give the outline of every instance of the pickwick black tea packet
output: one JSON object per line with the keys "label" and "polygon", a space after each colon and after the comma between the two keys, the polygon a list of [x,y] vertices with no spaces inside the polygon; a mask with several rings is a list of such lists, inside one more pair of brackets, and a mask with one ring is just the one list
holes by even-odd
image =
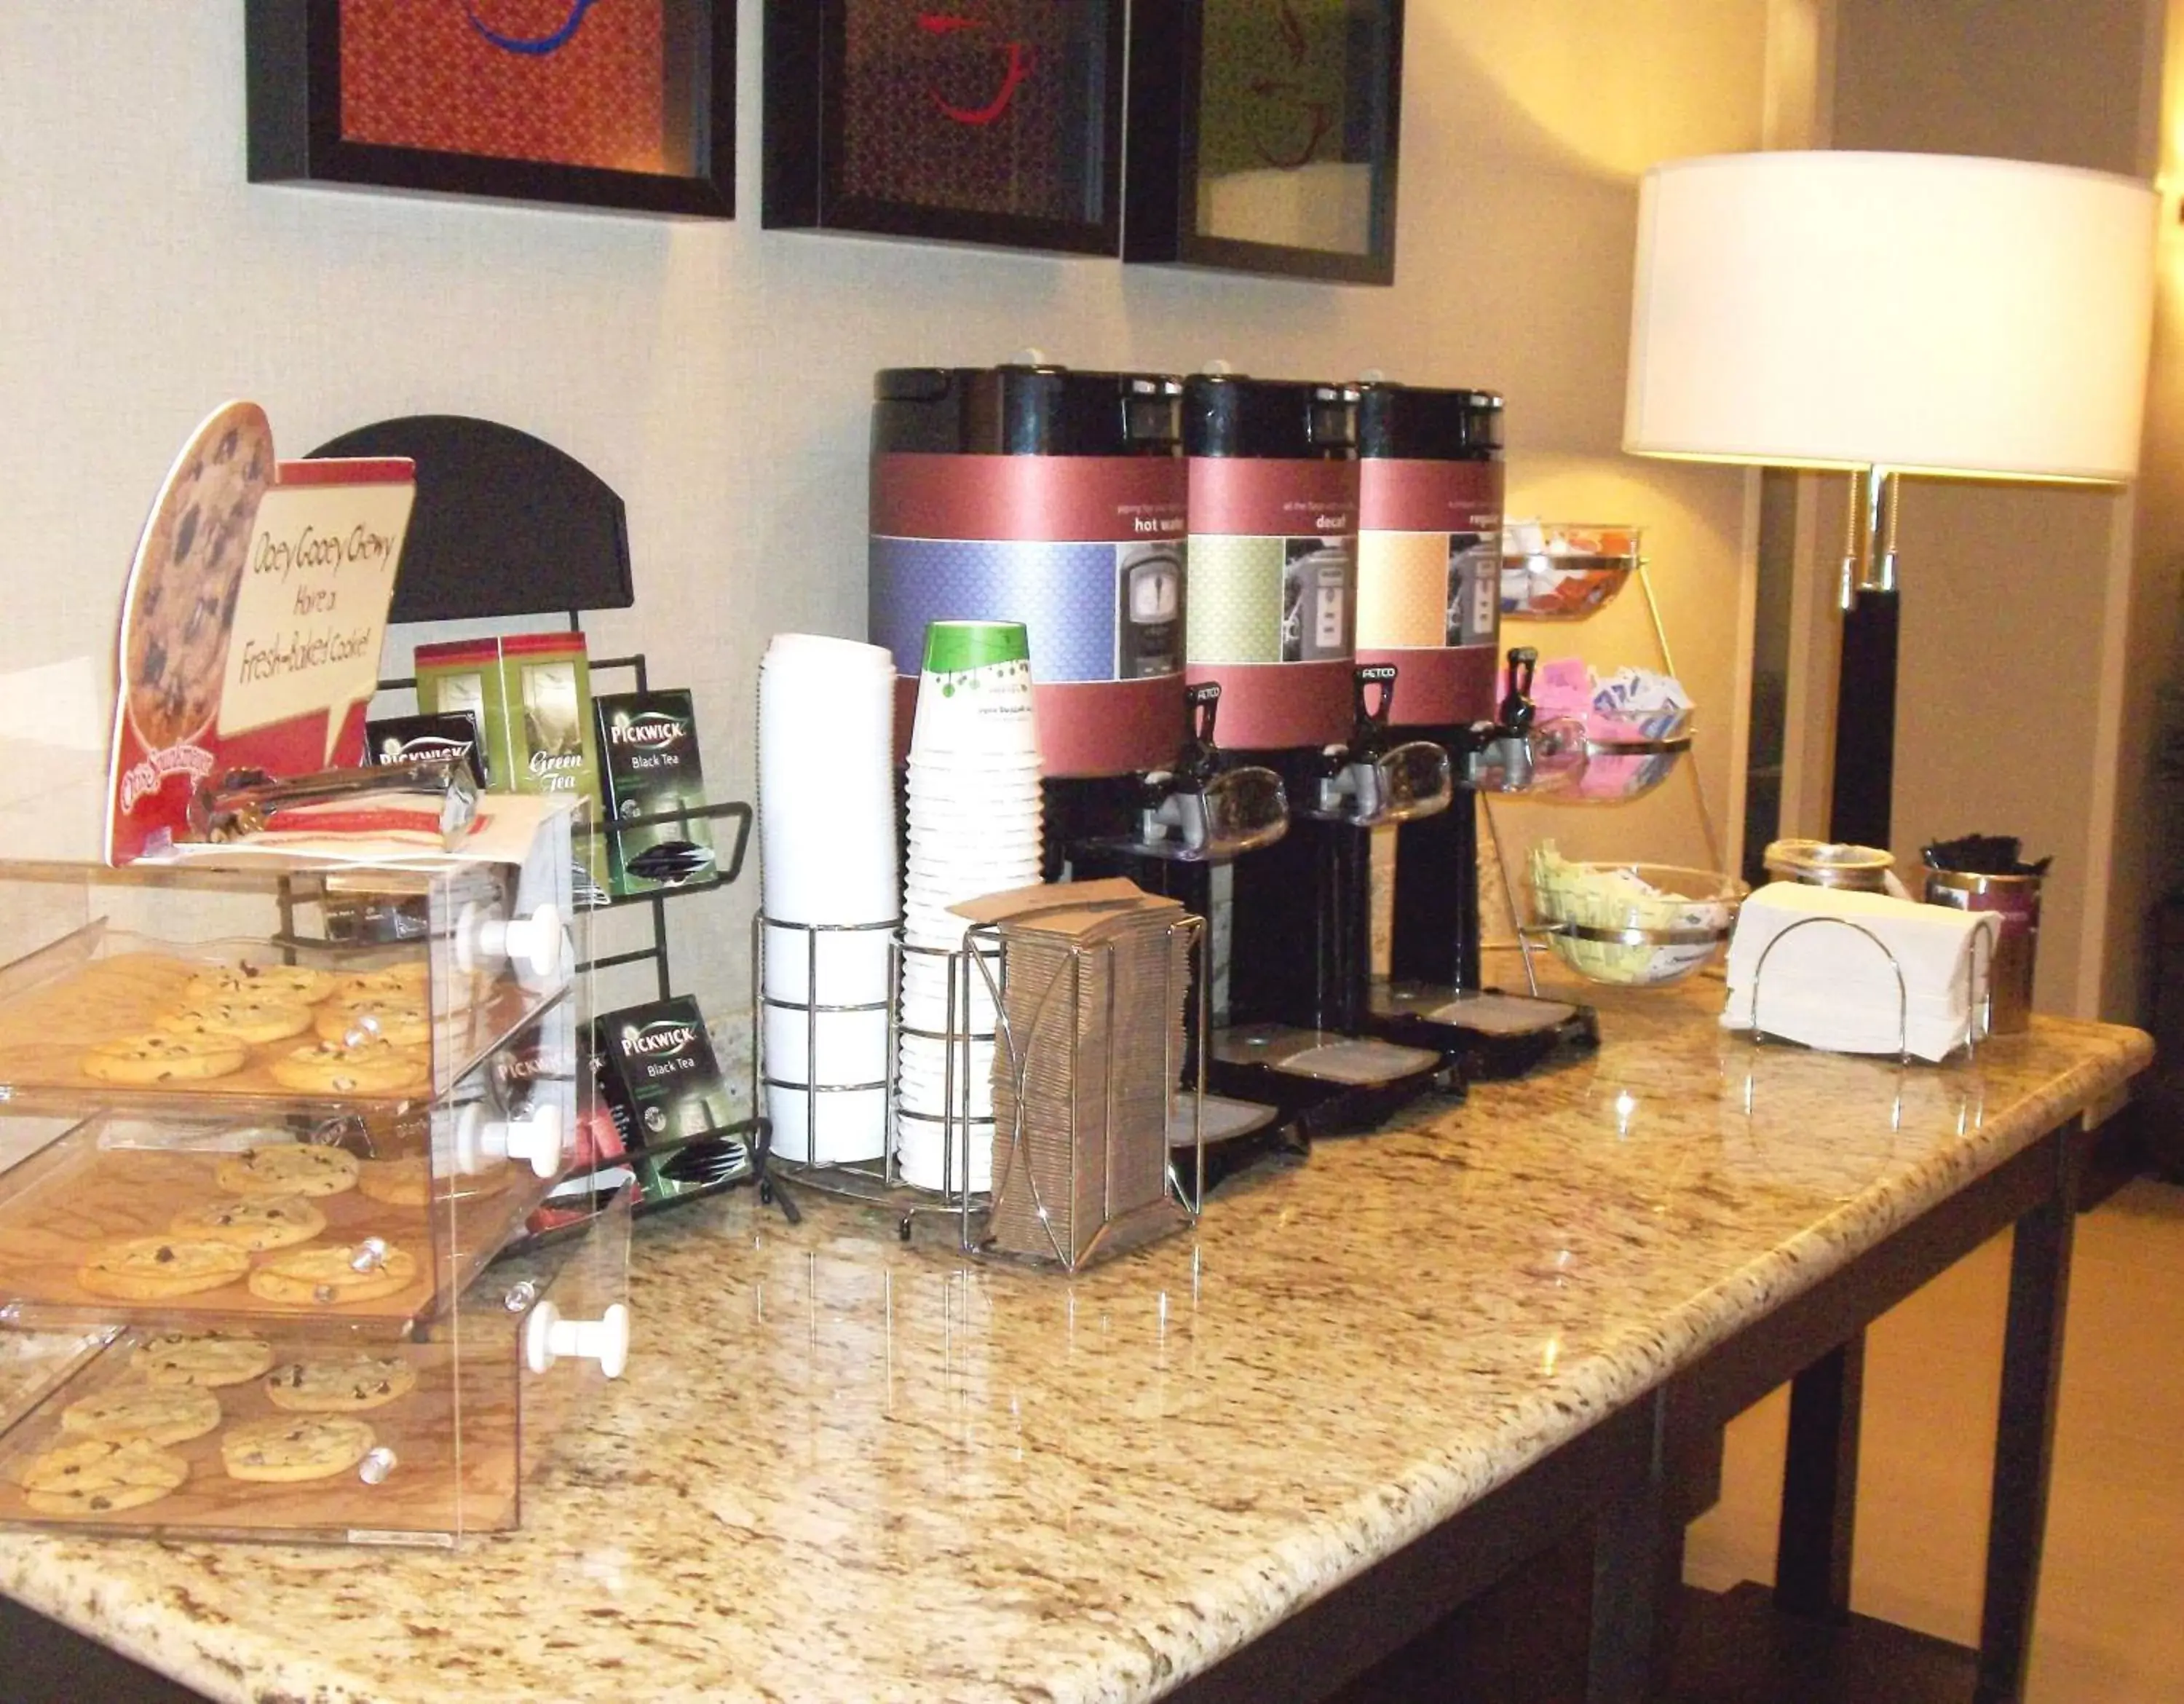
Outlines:
{"label": "pickwick black tea packet", "polygon": [[481,746],[479,727],[475,716],[467,711],[370,719],[365,724],[365,755],[367,763],[377,766],[399,765],[444,758],[465,762],[480,788],[492,785]]}
{"label": "pickwick black tea packet", "polygon": [[[594,701],[604,796],[610,821],[619,823],[703,807],[705,791],[692,696],[686,690],[664,690],[599,696]],[[608,835],[610,887],[616,897],[641,893],[710,876],[713,868],[710,832],[703,820],[671,820],[618,830]]]}
{"label": "pickwick black tea packet", "polygon": [[749,1146],[739,1138],[709,1137],[732,1122],[728,1093],[697,1002],[687,995],[604,1014],[591,1026],[600,1093],[610,1111],[644,1201],[655,1204],[742,1179],[751,1169]]}

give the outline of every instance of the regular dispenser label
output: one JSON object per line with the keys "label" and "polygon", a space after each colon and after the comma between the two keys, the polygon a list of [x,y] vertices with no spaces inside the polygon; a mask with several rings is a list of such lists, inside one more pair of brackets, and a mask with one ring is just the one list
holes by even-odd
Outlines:
{"label": "regular dispenser label", "polygon": [[1357,643],[1366,650],[1492,645],[1498,640],[1502,469],[1498,463],[1375,459],[1362,463]]}

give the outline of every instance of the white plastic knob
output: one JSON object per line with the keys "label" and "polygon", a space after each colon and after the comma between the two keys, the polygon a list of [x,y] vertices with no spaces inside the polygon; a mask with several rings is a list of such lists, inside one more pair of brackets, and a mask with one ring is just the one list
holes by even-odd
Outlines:
{"label": "white plastic knob", "polygon": [[503,962],[513,961],[521,975],[538,981],[552,981],[561,973],[566,937],[557,908],[550,903],[540,905],[526,917],[509,920],[476,906],[466,907],[459,919],[454,941],[456,964],[465,973],[497,969]]}
{"label": "white plastic knob", "polygon": [[628,1308],[619,1303],[610,1305],[599,1320],[588,1321],[566,1319],[550,1299],[540,1302],[532,1310],[525,1327],[526,1363],[532,1374],[544,1374],[561,1358],[579,1358],[597,1360],[604,1377],[619,1379],[627,1366],[630,1332]]}
{"label": "white plastic knob", "polygon": [[505,1159],[528,1163],[535,1175],[545,1179],[558,1176],[565,1154],[563,1121],[560,1106],[549,1101],[536,1107],[526,1116],[512,1120],[488,1118],[481,1103],[474,1102],[464,1106],[455,1117],[454,1155],[457,1170],[464,1173],[479,1172],[490,1161]]}

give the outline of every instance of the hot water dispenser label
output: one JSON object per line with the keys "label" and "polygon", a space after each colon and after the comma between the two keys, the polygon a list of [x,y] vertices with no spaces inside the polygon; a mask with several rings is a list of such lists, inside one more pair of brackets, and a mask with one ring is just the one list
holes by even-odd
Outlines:
{"label": "hot water dispenser label", "polygon": [[1140,679],[1175,674],[1182,668],[1185,547],[1181,540],[1156,543],[960,540],[876,536],[870,542],[870,638],[894,651],[899,670],[917,673],[928,622],[954,619],[1019,621],[1028,628],[1037,677],[1043,684]]}
{"label": "hot water dispenser label", "polygon": [[905,674],[918,672],[927,623],[950,618],[1021,621],[1028,629],[1035,670],[1042,685],[1151,679],[1179,673],[1185,602],[1185,474],[1181,461],[1156,457],[890,454],[874,461],[868,601],[870,639],[891,649]]}

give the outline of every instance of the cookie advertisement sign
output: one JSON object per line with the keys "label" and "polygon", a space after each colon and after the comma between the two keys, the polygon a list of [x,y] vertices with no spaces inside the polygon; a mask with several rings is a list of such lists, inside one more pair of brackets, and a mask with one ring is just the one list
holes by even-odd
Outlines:
{"label": "cookie advertisement sign", "polygon": [[361,762],[363,710],[372,692],[404,537],[415,498],[414,464],[400,460],[277,462],[265,411],[248,401],[220,407],[192,434],[172,467],[144,527],[124,598],[105,839],[107,861],[116,865],[164,848],[184,826],[192,791],[204,777],[236,768],[256,768],[278,778]]}

